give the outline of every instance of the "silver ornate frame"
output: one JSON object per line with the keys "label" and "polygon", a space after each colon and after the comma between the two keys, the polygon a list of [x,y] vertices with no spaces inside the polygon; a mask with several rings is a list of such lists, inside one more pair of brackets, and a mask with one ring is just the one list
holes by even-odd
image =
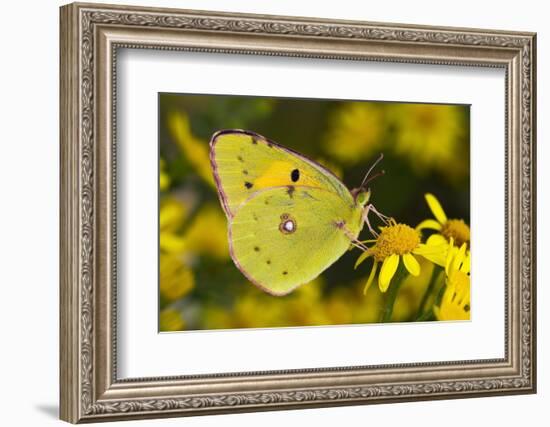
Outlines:
{"label": "silver ornate frame", "polygon": [[[60,417],[71,423],[136,418],[144,418],[420,400],[506,394],[533,393],[536,389],[535,292],[536,265],[535,106],[535,33],[526,33],[283,17],[89,4],[73,4],[61,7],[61,30],[60,133],[61,137],[60,300]],[[119,47],[322,58],[438,64],[504,68],[506,73],[506,144],[506,188],[505,355],[503,359],[414,364],[243,373],[164,378],[117,379],[116,358],[116,165],[115,148],[116,56]]]}

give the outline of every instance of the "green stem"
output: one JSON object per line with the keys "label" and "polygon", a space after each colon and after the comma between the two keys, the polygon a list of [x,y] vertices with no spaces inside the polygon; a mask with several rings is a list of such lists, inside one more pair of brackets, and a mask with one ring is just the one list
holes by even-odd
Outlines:
{"label": "green stem", "polygon": [[415,318],[417,321],[424,317],[424,312],[426,304],[434,289],[438,279],[441,271],[442,271],[442,267],[438,266],[439,265],[434,265],[431,276],[430,281],[423,296],[421,301],[417,312]]}
{"label": "green stem", "polygon": [[399,290],[404,278],[407,276],[407,271],[404,266],[401,259],[396,273],[387,291],[385,303],[383,310],[381,314],[381,318],[380,322],[385,323],[390,322],[392,317],[395,301]]}
{"label": "green stem", "polygon": [[440,306],[441,304],[442,298],[444,294],[446,287],[446,283],[444,280],[443,283],[438,292],[435,299],[434,304],[435,305]]}
{"label": "green stem", "polygon": [[435,320],[433,309],[429,308],[431,309],[429,309],[416,319],[416,321],[428,321]]}

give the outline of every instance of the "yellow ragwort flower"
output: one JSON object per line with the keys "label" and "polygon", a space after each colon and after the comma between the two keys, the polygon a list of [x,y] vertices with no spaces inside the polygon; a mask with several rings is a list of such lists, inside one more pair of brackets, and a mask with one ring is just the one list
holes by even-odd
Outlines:
{"label": "yellow ragwort flower", "polygon": [[392,146],[397,154],[410,159],[410,163],[417,173],[423,175],[434,170],[453,180],[466,176],[468,172],[467,133],[467,125],[464,113],[465,107],[456,105],[416,104],[405,104],[401,103],[391,105],[389,119],[396,129],[396,143]]}
{"label": "yellow ragwort flower", "polygon": [[416,230],[429,229],[435,230],[448,241],[454,240],[457,246],[461,246],[465,242],[469,247],[470,241],[470,227],[461,219],[448,219],[446,214],[438,200],[433,194],[426,193],[425,198],[430,209],[436,219],[427,219],[421,222],[416,228]]}
{"label": "yellow ragwort flower", "polygon": [[161,332],[165,332],[178,331],[184,330],[186,325],[181,313],[177,310],[172,308],[167,308],[162,310],[159,317],[159,328]]}
{"label": "yellow ragwort flower", "polygon": [[229,251],[227,239],[227,232],[226,219],[220,209],[211,203],[205,204],[188,222],[189,209],[184,202],[173,198],[166,198],[161,202],[160,217],[160,238],[159,245],[161,250],[165,252],[190,257],[205,255],[222,260],[229,257]]}
{"label": "yellow ragwort flower", "polygon": [[173,197],[166,197],[162,199],[160,206],[159,223],[160,236],[159,245],[161,250],[168,253],[181,254],[185,248],[185,243],[179,231],[185,223],[190,213],[190,207],[182,200],[177,199]]}
{"label": "yellow ragwort flower", "polygon": [[389,225],[381,228],[381,232],[375,241],[375,244],[363,253],[358,259],[356,263],[356,267],[368,257],[373,256],[374,260],[374,264],[364,289],[364,295],[373,281],[378,269],[378,263],[382,264],[379,275],[378,280],[379,287],[381,292],[386,292],[398,268],[401,258],[406,269],[411,275],[416,276],[420,275],[420,264],[414,255],[419,255],[443,267],[447,256],[448,249],[448,245],[429,245],[421,243],[420,232],[405,224],[397,223],[393,220],[390,220]]}
{"label": "yellow ragwort flower", "polygon": [[165,162],[163,158],[160,158],[160,162],[159,181],[159,187],[160,191],[164,191],[168,189],[170,185],[171,180],[169,175],[165,172],[166,166]]}
{"label": "yellow ragwort flower", "polygon": [[181,298],[189,293],[194,288],[195,282],[193,271],[185,263],[182,258],[168,253],[160,252],[159,269],[159,281],[160,292],[163,297],[170,301],[174,301]]}
{"label": "yellow ragwort flower", "polygon": [[197,173],[202,179],[213,187],[215,187],[209,156],[209,148],[208,141],[198,138],[192,133],[190,121],[187,114],[178,112],[170,115],[168,119],[168,126],[174,139],[191,165],[194,167]]}
{"label": "yellow ragwort flower", "polygon": [[204,255],[223,260],[229,258],[229,249],[227,237],[227,230],[226,219],[220,208],[211,203],[207,203],[197,213],[182,236],[183,250],[189,254],[198,255]]}
{"label": "yellow ragwort flower", "polygon": [[446,287],[439,307],[434,306],[434,314],[438,320],[470,320],[470,255],[466,248],[465,242],[460,248],[453,247],[448,254],[445,268],[446,274]]}
{"label": "yellow ragwort flower", "polygon": [[345,164],[356,164],[371,157],[373,153],[381,150],[383,135],[386,129],[384,117],[378,104],[363,102],[346,102],[337,110],[336,114],[332,117],[330,129],[324,141],[324,145],[326,152],[339,161]]}

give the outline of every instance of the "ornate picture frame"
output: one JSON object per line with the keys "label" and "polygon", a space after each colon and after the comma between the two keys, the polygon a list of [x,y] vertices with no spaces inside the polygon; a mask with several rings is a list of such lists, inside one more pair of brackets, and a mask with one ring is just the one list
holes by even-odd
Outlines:
{"label": "ornate picture frame", "polygon": [[[60,418],[71,423],[298,408],[529,393],[536,392],[536,148],[535,144],[536,34],[530,33],[329,20],[75,3],[61,7],[60,118],[61,153],[60,258]],[[505,208],[505,357],[498,359],[332,368],[261,372],[224,373],[192,376],[119,379],[117,375],[117,341],[116,320],[117,304],[116,165],[116,61],[118,48],[165,50],[387,62],[504,68],[506,76],[505,99]]]}

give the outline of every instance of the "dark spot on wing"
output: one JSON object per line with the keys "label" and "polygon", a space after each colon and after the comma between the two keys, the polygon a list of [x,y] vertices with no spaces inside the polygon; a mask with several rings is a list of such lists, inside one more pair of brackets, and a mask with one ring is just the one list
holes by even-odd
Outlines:
{"label": "dark spot on wing", "polygon": [[252,215],[254,220],[257,221],[258,221],[258,218],[256,214],[254,212]]}
{"label": "dark spot on wing", "polygon": [[244,175],[248,175],[248,171],[247,170],[243,170],[242,172]]}
{"label": "dark spot on wing", "polygon": [[244,160],[240,155],[238,157],[237,155],[237,159],[241,162],[244,162]]}
{"label": "dark spot on wing", "polygon": [[269,265],[272,263],[270,262],[272,261],[268,260],[265,262]]}
{"label": "dark spot on wing", "polygon": [[244,184],[247,189],[249,189],[253,187],[253,184],[247,181]]}
{"label": "dark spot on wing", "polygon": [[289,273],[287,271],[283,271],[282,273],[283,275],[287,275]]}
{"label": "dark spot on wing", "polygon": [[293,186],[288,186],[287,189],[287,193],[291,199],[292,198],[293,198],[295,190],[295,187]]}
{"label": "dark spot on wing", "polygon": [[298,181],[300,177],[300,173],[299,169],[293,169],[291,173],[291,178],[292,182],[296,182]]}
{"label": "dark spot on wing", "polygon": [[254,144],[258,144],[258,139],[254,136],[252,136],[251,139],[252,139],[252,143]]}
{"label": "dark spot on wing", "polygon": [[272,149],[273,145],[271,142],[267,141],[267,145],[270,149],[271,147]]}
{"label": "dark spot on wing", "polygon": [[254,249],[254,251],[259,252],[260,250],[261,249],[257,246],[255,246]]}

